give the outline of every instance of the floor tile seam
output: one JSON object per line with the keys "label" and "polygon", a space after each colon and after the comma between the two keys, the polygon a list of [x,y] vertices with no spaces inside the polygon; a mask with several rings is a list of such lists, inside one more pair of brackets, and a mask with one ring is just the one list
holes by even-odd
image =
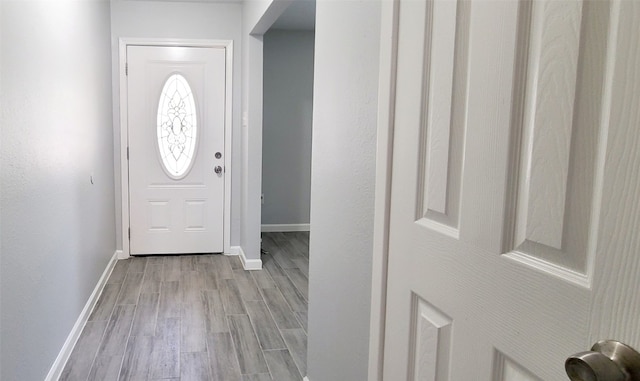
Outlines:
{"label": "floor tile seam", "polygon": [[[301,327],[307,336],[308,336],[308,331],[307,333],[308,328],[309,327],[305,328],[305,323],[308,327],[308,311],[307,314],[307,321],[306,323],[302,321],[299,315],[302,312],[294,312],[294,316],[299,323]],[[307,306],[308,308],[308,305]]]}
{"label": "floor tile seam", "polygon": [[207,345],[205,345],[205,350],[203,351],[184,351],[180,350],[179,353],[208,353],[206,354],[210,353],[208,351]]}
{"label": "floor tile seam", "polygon": [[[242,269],[238,269],[238,270],[242,270],[243,273],[247,273],[249,274],[250,282],[252,282],[255,287],[255,288],[259,290],[259,288],[255,279],[251,273],[251,271]],[[236,277],[235,272],[235,271],[237,271],[232,269],[234,280],[236,280],[236,284],[238,283],[239,279]],[[244,301],[244,299],[241,294],[241,297]]]}
{"label": "floor tile seam", "polygon": [[262,350],[262,345],[260,342],[258,335],[257,330],[249,313],[249,309],[247,307],[247,302],[252,302],[243,299],[241,294],[241,300],[243,304],[246,314],[245,314],[248,318],[254,334]]}
{"label": "floor tile seam", "polygon": [[[296,370],[301,379],[303,377],[296,364],[295,364],[295,360],[293,360],[293,357],[287,348],[283,350],[289,352],[289,357],[290,355],[293,361],[296,366]],[[268,362],[265,356],[265,362],[267,366],[267,369],[269,369],[269,372],[273,380],[274,377]],[[270,351],[262,351],[265,352],[269,352],[284,351],[282,350],[274,350]]]}
{"label": "floor tile seam", "polygon": [[132,321],[132,325],[130,333],[130,337],[133,336],[133,337],[142,336],[155,336],[155,333],[157,329],[157,326],[159,318],[159,309],[160,299],[158,296],[158,300],[156,304],[155,302],[155,319],[154,330],[154,335],[131,335],[131,332],[133,332],[133,327],[135,320],[136,315],[139,304],[136,305],[136,309],[133,320]]}
{"label": "floor tile seam", "polygon": [[[283,269],[284,273],[285,271],[286,276],[289,280],[296,290],[308,305],[308,297],[305,297],[304,294],[296,284],[286,270]],[[308,291],[307,292],[308,294]]]}
{"label": "floor tile seam", "polygon": [[304,330],[303,328],[283,328],[279,330],[282,331],[294,331],[302,329],[305,334],[305,336],[308,336]]}
{"label": "floor tile seam", "polygon": [[[237,290],[238,290],[238,296],[242,304],[242,306],[245,312],[243,313],[228,313],[224,307],[224,302],[223,305],[223,310],[225,310],[225,315],[247,315],[246,305],[245,304],[245,300],[242,295],[239,288],[237,281],[237,279],[233,278],[229,278],[231,279],[222,279],[225,280],[233,280]],[[221,297],[222,299],[222,294]]]}
{"label": "floor tile seam", "polygon": [[286,345],[286,343],[284,339],[282,339],[284,345],[283,347],[273,348],[260,348],[262,352],[266,352],[284,350],[289,350],[289,349]]}
{"label": "floor tile seam", "polygon": [[[287,329],[277,327],[296,368],[300,377],[304,377],[303,373],[298,363],[293,355],[289,344],[285,338],[283,332],[288,330],[292,331],[298,329],[302,330],[303,334],[308,337],[307,333],[304,327],[304,322],[302,322],[297,311],[295,311],[289,302],[284,296],[283,290],[280,288],[279,284],[274,281],[276,287],[283,297],[292,312],[294,317],[299,324],[299,328]],[[289,269],[281,268],[283,272],[295,289],[302,297],[308,307],[308,298],[304,297],[303,293],[290,276],[288,271]],[[289,245],[299,253],[294,253],[296,257],[304,258],[303,253],[293,245]],[[294,262],[288,255],[287,257],[288,260],[295,264],[297,269],[304,275],[298,264]],[[271,313],[271,309],[267,306]],[[273,259],[278,262],[274,257]],[[306,276],[306,277],[308,281],[308,276]]]}
{"label": "floor tile seam", "polygon": [[[152,352],[152,356],[151,360],[152,362],[149,368],[149,375],[148,379],[152,379],[150,375],[152,370],[152,366],[154,362],[155,356],[158,353],[162,353],[163,351],[158,349],[157,353],[155,348],[153,348]],[[177,359],[177,369],[180,370],[181,364],[181,360],[180,355],[181,351],[179,349]],[[176,378],[177,377],[165,377],[161,378],[155,378],[152,380],[165,380],[167,379],[172,380]],[[158,340],[165,340],[166,338],[167,337],[163,337],[154,335]],[[181,336],[181,332],[178,340],[178,344],[181,350],[180,340]],[[178,375],[177,379],[179,380],[180,379],[180,375]],[[169,319],[175,319],[173,318],[166,318]],[[176,318],[179,319],[181,318]]]}
{"label": "floor tile seam", "polygon": [[226,313],[225,311],[225,315],[228,316],[243,316],[248,314],[246,313]]}
{"label": "floor tile seam", "polygon": [[[98,342],[98,344],[92,357],[92,360],[89,367],[89,371],[86,376],[85,381],[88,381],[88,379],[91,374],[91,372],[95,363],[96,358],[101,346],[104,339],[105,334],[108,327],[108,320],[106,324]],[[81,338],[79,338],[75,345],[73,350],[70,356],[70,358],[77,349],[78,349],[76,346],[80,339]],[[82,336],[86,327],[86,322],[81,332],[81,336]],[[69,359],[67,359],[67,363],[65,365],[65,369],[66,367]],[[63,367],[63,371],[64,373],[64,369]],[[115,310],[115,305],[114,308]]]}
{"label": "floor tile seam", "polygon": [[[278,264],[283,271],[287,269],[290,269],[290,267],[284,267],[283,264],[282,265],[275,256],[272,256],[272,257]],[[292,267],[294,268],[298,268],[296,264],[292,262],[296,267]],[[287,260],[292,261],[288,258],[287,256]],[[283,255],[285,254],[280,254]]]}
{"label": "floor tile seam", "polygon": [[[153,357],[155,353],[155,349],[152,344],[151,352],[149,353],[150,357],[150,361],[149,365],[146,369],[145,371],[146,375],[147,376],[143,378],[146,380],[150,379],[151,369],[151,364],[153,360]],[[123,357],[121,365],[121,369],[118,375],[118,381],[120,380],[120,374],[122,371],[122,367],[124,364],[126,353],[126,347],[125,350],[125,354],[123,354]],[[141,351],[134,350],[134,353],[139,352]],[[144,337],[142,336],[133,336],[136,337]],[[131,381],[132,379],[133,378],[129,377]],[[151,336],[145,336],[148,337],[153,337]],[[129,344],[127,341],[127,345]]]}
{"label": "floor tile seam", "polygon": [[[254,285],[258,291],[258,294],[259,292],[261,299],[253,300],[255,299],[250,300],[246,299],[245,298],[240,291],[239,282],[238,284],[238,279],[234,279],[236,278],[232,279],[236,281],[236,286],[238,286],[239,294],[240,294],[240,298],[243,302],[250,301],[264,301],[259,291],[259,289],[255,283],[255,281],[253,281]],[[252,277],[251,277],[252,279],[254,278]],[[245,307],[246,309],[246,306]]]}
{"label": "floor tile seam", "polygon": [[[273,312],[264,298],[264,296],[262,293],[262,289],[259,289],[260,292],[264,300],[265,301],[263,301],[275,325],[279,332],[282,339],[286,347],[286,340],[285,340],[283,335],[282,334],[282,330],[278,325]],[[292,313],[293,315],[298,321],[296,313],[293,310]],[[302,328],[302,324],[300,324],[300,329]],[[298,323],[300,323],[299,320]]]}
{"label": "floor tile seam", "polygon": [[212,379],[213,379],[213,375],[212,362],[210,357],[211,355],[211,351],[209,348],[209,334],[205,332],[205,347],[207,351],[207,361],[209,369],[209,374]]}
{"label": "floor tile seam", "polygon": [[[235,360],[237,367],[238,374],[242,377],[239,360],[237,353],[237,349],[231,333],[228,319],[227,319],[225,315],[225,319],[227,323],[227,327],[230,331],[226,333],[231,343],[233,353],[233,357]],[[210,372],[210,376],[213,377],[213,371],[211,357],[210,358],[211,352],[209,348],[209,342],[208,337],[205,341],[205,345],[207,349],[208,357],[207,355],[209,366]],[[209,334],[205,335],[209,337]],[[225,380],[220,380],[223,381]]]}
{"label": "floor tile seam", "polygon": [[260,372],[262,373],[246,373],[241,375],[246,376],[264,375],[268,375],[271,376],[270,373]]}
{"label": "floor tile seam", "polygon": [[[263,270],[267,272],[272,279],[273,279],[275,275],[276,276],[277,275],[273,274],[269,268],[266,268],[263,264]],[[275,261],[272,257],[271,260],[274,260]],[[278,266],[280,265],[275,264]],[[275,284],[275,279],[274,282]]]}
{"label": "floor tile seam", "polygon": [[[274,317],[273,312],[266,301],[263,290],[270,289],[274,289],[278,291],[282,297],[282,298],[296,320],[299,324],[300,328],[304,327],[297,317],[297,314],[289,303],[284,296],[284,295],[280,289],[274,281],[275,287],[261,288],[259,289],[267,307],[275,321]],[[280,328],[276,321],[276,326],[277,326],[279,330]]]}
{"label": "floor tile seam", "polygon": [[274,374],[270,366],[269,367],[269,362],[267,361],[265,356],[264,355],[264,350],[262,356],[263,354],[264,361],[266,365],[266,367],[270,376],[272,380],[275,378]]}
{"label": "floor tile seam", "polygon": [[[256,335],[256,339],[258,340],[258,344],[260,345],[260,350],[264,351],[267,350],[275,350],[280,348],[273,348],[265,349],[260,341],[260,337],[258,334],[258,328],[257,328],[247,310],[247,315],[249,318],[249,323],[251,323],[251,328],[253,328],[253,334]],[[282,349],[286,349],[287,344],[284,340],[284,337],[282,337],[282,333],[278,327],[278,326],[273,318],[273,316],[271,316],[271,321],[272,319],[273,323],[276,327],[276,329],[281,340],[285,347],[285,348]],[[267,303],[263,302],[268,311],[270,307],[267,307]],[[271,310],[269,313],[271,315]]]}
{"label": "floor tile seam", "polygon": [[[265,350],[259,338],[257,326],[255,325],[251,316],[248,312],[248,309],[246,305],[246,301],[242,300],[245,304],[245,308],[247,311],[247,315],[249,319],[251,325],[261,350],[263,351]],[[286,348],[286,343],[282,334],[279,329],[271,311],[270,310],[266,302],[267,301],[262,300],[262,301],[269,313],[283,344],[284,344]],[[274,350],[277,348],[273,348]]]}
{"label": "floor tile seam", "polygon": [[[102,339],[94,357],[93,361],[86,379],[86,381],[92,381],[89,378],[94,367],[97,359],[99,350],[102,343]],[[120,376],[120,374],[126,353],[126,343],[125,346],[125,352],[120,360],[120,364],[118,368],[118,380]],[[117,355],[106,355],[109,357],[119,356]],[[105,329],[105,334],[106,332],[106,327]],[[103,340],[104,338],[104,333],[103,335]],[[128,344],[128,339],[127,342]]]}
{"label": "floor tile seam", "polygon": [[[121,373],[124,362],[125,357],[126,353],[126,351],[124,355],[123,353],[121,360],[120,358],[120,363],[118,371],[118,381],[120,378],[120,373]],[[89,379],[88,381],[90,381]]]}
{"label": "floor tile seam", "polygon": [[[283,268],[275,257],[271,256],[271,257],[281,269],[283,274],[287,278],[294,288],[300,295],[305,302],[308,307],[310,301],[302,295],[302,293],[298,287],[295,284],[285,269]],[[297,317],[297,312],[291,304],[284,295],[283,291],[279,284],[274,279],[274,283],[276,287],[282,296],[292,312],[294,316],[302,328],[305,325],[300,320],[298,316]],[[269,274],[273,278],[277,275],[273,275],[270,271]],[[276,247],[280,245],[279,242]]]}
{"label": "floor tile seam", "polygon": [[[120,288],[118,294],[116,297],[116,301],[111,309],[111,312],[109,313],[109,317],[106,321],[107,323],[102,334],[92,360],[91,365],[89,368],[89,372],[85,381],[88,381],[89,376],[90,376],[94,366],[100,350],[104,341],[109,323],[113,317],[114,312],[117,306],[118,306],[117,301],[121,291],[124,284],[124,280],[126,277],[126,273],[124,278],[120,284]],[[81,332],[81,336],[84,330],[86,323]],[[101,291],[100,299],[103,296]],[[127,268],[127,274],[128,272],[128,266]]]}
{"label": "floor tile seam", "polygon": [[129,331],[127,335],[127,338],[125,342],[125,346],[124,351],[122,357],[122,359],[118,373],[118,380],[120,377],[120,375],[122,371],[122,367],[124,362],[124,360],[127,354],[126,350],[132,337],[131,334],[133,327],[134,320],[137,313],[137,303],[134,308],[134,310],[132,318],[130,324]]}
{"label": "floor tile seam", "polygon": [[124,289],[124,284],[129,274],[129,272],[128,271],[126,277],[125,275],[125,279],[122,283],[122,287],[121,285],[120,291],[116,299],[116,305],[137,305],[139,301],[140,296],[144,282],[145,278],[145,273],[143,272],[131,272],[134,273],[141,273],[143,274],[142,278],[140,282],[138,293],[136,300],[136,303],[118,303],[120,296]]}
{"label": "floor tile seam", "polygon": [[[270,278],[272,283],[277,286],[273,277],[269,271],[263,266],[259,271],[261,272],[265,272],[263,273]],[[261,290],[265,288],[270,288],[268,287],[260,287],[255,276],[253,274],[258,273],[254,271],[251,275],[259,290]]]}
{"label": "floor tile seam", "polygon": [[[288,342],[284,336],[285,335],[282,335],[286,346],[289,351],[294,362],[297,368],[299,373],[303,378],[307,374],[303,374],[302,370],[300,366],[296,360],[292,353],[293,353],[291,348]],[[307,338],[308,339],[307,333],[305,332],[303,328],[300,328],[304,334]],[[305,344],[305,352],[308,346],[308,341],[306,346]],[[305,368],[307,359],[305,357]],[[289,330],[293,330],[295,329],[291,329]]]}
{"label": "floor tile seam", "polygon": [[[106,321],[108,322],[110,320],[114,310],[117,305],[117,299],[122,288],[122,283],[124,282],[120,283],[120,287],[116,296],[116,299],[114,303],[113,307],[112,307],[107,319],[103,320],[94,320],[88,319],[87,322],[98,321]],[[104,291],[104,287],[101,291],[100,295],[98,296],[98,300],[94,306],[93,305],[93,309],[89,315],[90,316],[94,313],[98,303],[103,296]],[[85,325],[86,327],[86,322]]]}
{"label": "floor tile seam", "polygon": [[115,305],[121,305],[121,304],[117,302],[120,300],[120,297],[124,290],[124,286],[128,277],[129,273],[127,272],[124,277],[120,288],[117,297],[116,295],[116,300]]}
{"label": "floor tile seam", "polygon": [[[226,313],[225,319],[227,323],[229,330],[229,337],[230,337],[234,352],[233,353],[238,365],[238,370],[241,377],[243,376],[247,374],[242,372],[242,368],[240,365],[240,360],[238,356],[238,346],[237,346],[232,333],[230,321],[229,316],[231,316],[227,314]],[[268,372],[272,379],[273,379],[273,375],[272,375],[270,370],[266,364]],[[267,363],[265,358],[264,360],[265,364]],[[237,315],[231,315],[232,316],[239,316]],[[245,315],[248,317],[248,314]],[[257,374],[255,373],[250,373],[253,374]],[[264,355],[263,353],[263,357],[264,359]]]}
{"label": "floor tile seam", "polygon": [[292,244],[291,244],[288,246],[292,249],[289,252],[288,258],[290,261],[292,257],[303,257],[303,254],[301,250],[300,250]]}
{"label": "floor tile seam", "polygon": [[136,303],[116,303],[114,307],[119,306],[135,306],[137,305],[137,301]]}
{"label": "floor tile seam", "polygon": [[[294,308],[284,295],[284,293],[278,284],[276,282],[276,287],[275,287],[280,293],[291,311],[293,312],[294,316],[295,316],[298,311],[297,312]],[[302,297],[307,305],[308,307],[308,301]],[[299,294],[299,291],[296,287],[296,290]],[[295,289],[295,284],[294,287]]]}
{"label": "floor tile seam", "polygon": [[[131,330],[129,330],[129,338],[131,338],[131,333],[133,330],[133,324],[136,320],[136,316],[138,313],[138,307],[140,304],[140,299],[143,293],[142,288],[144,285],[145,280],[147,280],[147,271],[146,271],[149,267],[149,261],[145,260],[144,268],[145,270],[142,274],[142,280],[140,280],[140,289],[138,292],[138,300],[135,305],[136,307],[133,315],[133,319],[131,321]],[[158,325],[158,316],[160,309],[160,290],[157,292],[149,292],[146,294],[158,294],[158,300],[155,304],[156,306],[155,311],[156,309],[155,315],[156,319],[155,323],[154,332]],[[140,336],[146,336],[145,334]]]}
{"label": "floor tile seam", "polygon": [[264,349],[261,351],[265,352],[269,352],[284,351],[288,351],[290,352],[289,348],[275,348],[273,349]]}

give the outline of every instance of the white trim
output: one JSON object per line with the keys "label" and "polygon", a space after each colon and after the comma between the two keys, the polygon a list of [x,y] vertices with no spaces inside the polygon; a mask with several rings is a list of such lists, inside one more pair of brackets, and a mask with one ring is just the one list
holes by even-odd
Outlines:
{"label": "white trim", "polygon": [[125,260],[130,258],[130,256],[124,254],[123,250],[116,250],[115,255],[116,255],[118,260]]}
{"label": "white trim", "polygon": [[118,259],[118,251],[116,251],[108,263],[105,269],[72,329],[44,381],[54,381],[59,379],[70,356],[81,334],[83,329],[97,302]]}
{"label": "white trim", "polygon": [[245,254],[241,246],[238,246],[239,253],[238,254],[245,270],[261,270],[262,268],[262,263],[261,259],[247,259]]}
{"label": "white trim", "polygon": [[301,231],[306,232],[310,231],[310,224],[261,224],[261,232],[296,232]]}
{"label": "white trim", "polygon": [[303,379],[303,381],[310,381],[308,377],[309,376],[305,376]]}
{"label": "white trim", "polygon": [[239,255],[242,249],[241,250],[240,246],[231,246],[228,252],[226,252],[223,254],[230,256],[234,256]]}
{"label": "white trim", "polygon": [[395,99],[397,47],[398,13],[399,0],[382,2],[381,19],[379,84],[378,93],[378,112],[376,166],[374,234],[372,264],[371,307],[369,353],[368,381],[382,381],[383,377],[386,304],[388,254],[389,242],[389,219],[391,188]]}
{"label": "white trim", "polygon": [[121,193],[122,250],[124,258],[128,258],[130,254],[130,244],[128,232],[129,224],[129,172],[127,156],[128,136],[128,108],[127,78],[125,71],[127,46],[170,46],[224,48],[226,61],[225,96],[225,154],[224,161],[225,169],[224,174],[225,182],[224,199],[223,248],[225,253],[230,251],[231,207],[232,140],[233,98],[232,90],[233,86],[233,40],[166,39],[144,38],[119,38],[119,73],[120,87],[119,91],[120,99],[120,154],[121,188],[114,191]]}

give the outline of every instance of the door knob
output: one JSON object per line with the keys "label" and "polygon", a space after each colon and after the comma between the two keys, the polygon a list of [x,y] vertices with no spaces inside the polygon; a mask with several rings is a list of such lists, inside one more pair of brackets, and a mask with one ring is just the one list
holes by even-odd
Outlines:
{"label": "door knob", "polygon": [[569,357],[565,363],[565,370],[571,381],[636,381],[640,380],[640,353],[625,344],[612,340],[603,340],[594,344],[590,351],[579,353]]}
{"label": "door knob", "polygon": [[223,170],[221,166],[217,166],[214,168],[214,172],[217,174],[221,174]]}

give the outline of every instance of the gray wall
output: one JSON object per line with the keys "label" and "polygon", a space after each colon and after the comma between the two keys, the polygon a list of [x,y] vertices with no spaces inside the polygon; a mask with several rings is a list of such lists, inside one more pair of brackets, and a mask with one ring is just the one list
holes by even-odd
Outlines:
{"label": "gray wall", "polygon": [[[111,101],[110,13],[108,1],[1,1],[1,67],[0,71],[2,102],[0,121],[2,127],[0,216],[1,220],[1,264],[0,303],[1,379],[5,381],[44,379],[115,250],[112,112]],[[94,184],[89,181],[93,174]]]}
{"label": "gray wall", "polygon": [[[231,3],[144,1],[111,0],[113,68],[114,134],[116,158],[115,167],[115,178],[117,189],[121,188],[120,173],[120,140],[119,109],[119,38],[169,38],[192,39],[214,39],[233,40],[234,57],[233,78],[232,175],[231,194],[231,246],[240,245],[241,211],[241,173],[242,169],[241,140],[241,74],[242,6],[241,2]],[[121,196],[119,191],[116,195],[116,215],[117,227],[116,231],[118,248],[122,249],[121,208]]]}
{"label": "gray wall", "polygon": [[313,85],[314,31],[305,31],[272,30],[264,35],[264,72],[262,190],[265,198],[262,207],[262,224],[308,224],[310,207],[311,151]]}
{"label": "gray wall", "polygon": [[380,3],[365,1],[318,1],[316,13],[316,26],[311,207],[309,324],[308,375],[311,381],[339,380],[360,381],[367,379],[373,233],[378,74],[380,26]]}

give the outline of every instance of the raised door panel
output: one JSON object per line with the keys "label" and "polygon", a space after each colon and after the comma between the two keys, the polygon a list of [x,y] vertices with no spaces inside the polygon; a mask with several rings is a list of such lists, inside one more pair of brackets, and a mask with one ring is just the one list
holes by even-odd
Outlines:
{"label": "raised door panel", "polygon": [[440,380],[484,379],[520,381],[564,378],[563,361],[572,348],[583,345],[589,326],[591,272],[599,221],[597,210],[603,183],[598,180],[604,163],[602,119],[609,19],[608,8],[595,2],[569,1],[501,2],[467,1],[398,1],[398,34],[389,245],[384,377],[390,379],[417,379]]}
{"label": "raised door panel", "polygon": [[444,381],[449,379],[449,367],[451,348],[452,320],[446,315],[414,294],[412,304],[413,313],[411,325],[411,350],[409,358],[409,379],[417,381]]}
{"label": "raised door panel", "polygon": [[594,212],[602,184],[596,181],[597,169],[602,160],[597,154],[602,151],[602,136],[604,128],[601,122],[605,68],[608,9],[602,3],[574,1],[534,2],[523,4],[520,17],[521,24],[529,26],[520,34],[518,45],[521,53],[519,65],[527,69],[521,73],[514,96],[514,154],[511,161],[518,164],[512,174],[513,215],[507,216],[506,251],[511,252],[512,257],[584,285],[589,285],[588,262],[594,258],[598,219]]}
{"label": "raised door panel", "polygon": [[416,219],[426,227],[457,238],[459,234],[459,213],[461,188],[462,152],[464,140],[464,110],[466,103],[466,76],[469,18],[469,9],[465,2],[451,1],[426,2],[423,9],[415,9],[423,20],[425,26],[420,37],[415,39],[416,62],[422,65],[415,70],[416,78],[422,78],[419,100],[420,130],[417,141],[419,160],[416,198],[417,202]]}

